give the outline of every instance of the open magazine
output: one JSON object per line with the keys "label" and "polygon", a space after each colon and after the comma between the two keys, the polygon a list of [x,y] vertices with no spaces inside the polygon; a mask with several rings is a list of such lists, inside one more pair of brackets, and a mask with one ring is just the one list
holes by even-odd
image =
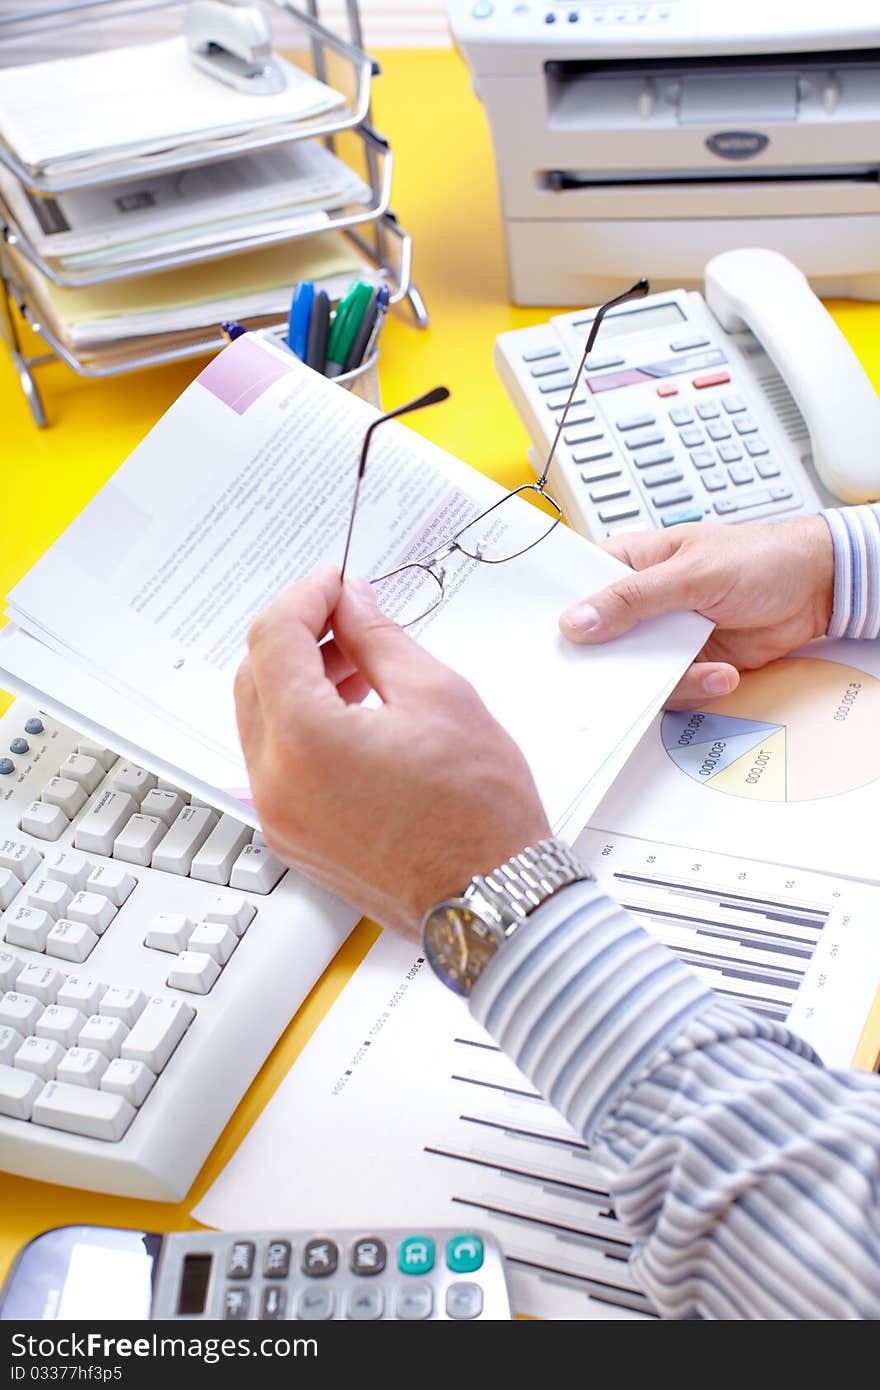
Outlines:
{"label": "open magazine", "polygon": [[[235,722],[233,684],[251,622],[285,586],[325,563],[340,564],[364,433],[376,411],[259,335],[244,334],[209,364],[9,596],[9,625],[0,636],[0,680],[75,727],[231,814],[257,824]],[[706,621],[691,613],[660,618],[603,647],[579,648],[562,639],[557,624],[561,610],[625,572],[623,565],[562,525],[533,549],[500,567],[456,556],[447,571],[444,601],[411,631],[426,648],[469,679],[527,756],[555,831],[576,834],[710,630]],[[370,577],[425,554],[504,494],[498,485],[398,422],[388,422],[373,437],[348,569]]]}

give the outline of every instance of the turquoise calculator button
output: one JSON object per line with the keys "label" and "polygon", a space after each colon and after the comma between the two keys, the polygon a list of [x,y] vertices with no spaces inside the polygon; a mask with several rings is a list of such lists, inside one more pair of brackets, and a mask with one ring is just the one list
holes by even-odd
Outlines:
{"label": "turquoise calculator button", "polygon": [[399,1270],[405,1274],[422,1274],[430,1271],[434,1268],[435,1254],[434,1242],[431,1238],[420,1235],[405,1237],[401,1242],[398,1255],[398,1262]]}
{"label": "turquoise calculator button", "polygon": [[484,1247],[481,1238],[472,1234],[463,1234],[451,1238],[447,1244],[446,1254],[447,1266],[452,1272],[460,1274],[473,1273],[481,1268],[484,1257]]}

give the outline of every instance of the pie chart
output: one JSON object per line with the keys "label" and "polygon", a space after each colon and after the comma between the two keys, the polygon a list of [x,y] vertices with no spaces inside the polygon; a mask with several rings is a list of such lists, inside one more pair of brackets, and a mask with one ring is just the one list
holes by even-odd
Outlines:
{"label": "pie chart", "polygon": [[815,800],[840,795],[880,779],[880,680],[857,668],[818,658],[784,658],[758,671],[745,673],[737,690],[702,711],[666,712],[661,723],[663,747],[680,770],[698,783],[724,794],[772,802]]}

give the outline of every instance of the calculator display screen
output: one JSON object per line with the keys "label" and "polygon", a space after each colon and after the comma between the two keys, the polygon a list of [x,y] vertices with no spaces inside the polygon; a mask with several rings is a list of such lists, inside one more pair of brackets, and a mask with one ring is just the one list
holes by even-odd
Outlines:
{"label": "calculator display screen", "polygon": [[204,1312],[210,1278],[212,1259],[211,1254],[189,1254],[184,1257],[182,1275],[176,1313],[183,1315],[198,1315]]}
{"label": "calculator display screen", "polygon": [[161,1245],[161,1236],[141,1231],[81,1226],[54,1229],[33,1240],[21,1253],[0,1295],[0,1320],[143,1320],[151,1317],[154,1268]]}
{"label": "calculator display screen", "polygon": [[[603,345],[609,339],[621,337],[631,333],[668,327],[678,327],[687,317],[675,301],[630,309],[623,309],[607,313],[602,321],[598,336]],[[574,326],[579,329],[586,328],[591,324],[593,315],[575,321]]]}

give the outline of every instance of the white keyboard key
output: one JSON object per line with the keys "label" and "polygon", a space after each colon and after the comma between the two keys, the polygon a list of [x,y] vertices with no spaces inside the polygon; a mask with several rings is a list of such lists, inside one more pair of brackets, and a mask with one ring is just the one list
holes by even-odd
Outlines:
{"label": "white keyboard key", "polygon": [[0,870],[0,910],[4,910],[9,907],[21,888],[21,883],[17,876],[9,869],[4,868]]}
{"label": "white keyboard key", "polygon": [[14,1057],[24,1040],[23,1035],[9,1025],[5,1025],[0,1028],[0,1065],[12,1065]]}
{"label": "white keyboard key", "polygon": [[136,886],[138,880],[119,865],[111,863],[100,863],[93,868],[86,885],[87,891],[102,895],[118,908],[124,904]]}
{"label": "white keyboard key", "polygon": [[226,895],[222,894],[213,899],[203,917],[204,922],[220,923],[229,926],[240,938],[250,924],[256,914],[256,909],[243,896],[230,894]]}
{"label": "white keyboard key", "polygon": [[53,777],[40,793],[42,801],[59,807],[69,819],[73,818],[87,801],[87,793],[80,783],[68,778]]}
{"label": "white keyboard key", "polygon": [[197,925],[190,938],[188,945],[188,952],[202,952],[212,957],[221,967],[227,963],[238,942],[238,938],[231,928],[219,923],[203,922]]}
{"label": "white keyboard key", "polygon": [[138,1107],[142,1104],[156,1080],[154,1073],[143,1063],[120,1058],[112,1060],[100,1081],[100,1089],[121,1096],[133,1106]]}
{"label": "white keyboard key", "polygon": [[166,833],[166,825],[160,818],[139,813],[132,816],[116,838],[113,847],[113,858],[145,867],[150,865],[154,851]]}
{"label": "white keyboard key", "polygon": [[54,1040],[68,1048],[73,1046],[78,1040],[86,1021],[86,1013],[69,1005],[57,1003],[46,1008],[37,1022],[35,1031],[37,1036]]}
{"label": "white keyboard key", "polygon": [[125,823],[138,809],[137,804],[129,794],[108,789],[103,791],[86,812],[76,828],[74,842],[77,849],[98,853],[109,857],[112,852],[114,841]]}
{"label": "white keyboard key", "polygon": [[13,989],[24,966],[24,961],[11,952],[0,950],[0,992]]}
{"label": "white keyboard key", "polygon": [[127,762],[120,762],[114,771],[109,784],[112,789],[130,794],[140,804],[149,791],[156,787],[157,778],[142,768]]}
{"label": "white keyboard key", "polygon": [[245,845],[234,866],[230,879],[230,887],[262,895],[269,894],[287,871],[286,866],[267,846]]}
{"label": "white keyboard key", "polygon": [[8,869],[23,883],[37,870],[42,862],[42,857],[33,847],[22,841],[7,839],[0,842],[0,868]]}
{"label": "white keyboard key", "polygon": [[96,1013],[100,1000],[107,988],[104,984],[92,978],[77,974],[71,974],[59,991],[57,1004],[69,1006],[80,1011],[85,1015]]}
{"label": "white keyboard key", "polygon": [[97,761],[105,772],[110,770],[117,760],[117,754],[111,750],[104,747],[90,740],[84,739],[77,744],[77,752]]}
{"label": "white keyboard key", "polygon": [[33,963],[25,965],[16,983],[16,992],[39,999],[42,1004],[47,1005],[55,1003],[58,992],[66,977],[59,971],[49,966]]}
{"label": "white keyboard key", "polygon": [[65,1050],[60,1044],[50,1039],[32,1036],[25,1039],[15,1057],[14,1066],[37,1076],[44,1082],[54,1080],[59,1062],[64,1057]]}
{"label": "white keyboard key", "polygon": [[65,884],[47,877],[42,877],[33,881],[25,891],[24,905],[45,911],[56,921],[64,915],[73,895],[69,887]]}
{"label": "white keyboard key", "polygon": [[109,986],[99,1005],[99,1014],[119,1018],[130,1028],[141,1014],[147,1002],[147,997],[138,987]]}
{"label": "white keyboard key", "polygon": [[114,904],[105,896],[93,892],[81,891],[74,896],[68,910],[68,919],[81,922],[90,927],[96,934],[101,935],[116,915],[117,910]]}
{"label": "white keyboard key", "polygon": [[182,914],[161,913],[154,917],[143,943],[148,947],[177,954],[185,948],[194,929],[194,923]]}
{"label": "white keyboard key", "polygon": [[83,855],[72,850],[62,850],[46,866],[46,876],[65,885],[75,893],[84,887],[92,868],[91,864]]}
{"label": "white keyboard key", "polygon": [[35,838],[47,841],[57,840],[70,824],[69,819],[59,806],[53,806],[41,801],[33,801],[27,808],[20,819],[19,828]]}
{"label": "white keyboard key", "polygon": [[166,779],[159,777],[157,780],[157,787],[162,790],[169,790],[177,793],[183,800],[185,804],[189,804],[189,797],[187,793]]}
{"label": "white keyboard key", "polygon": [[234,864],[242,848],[250,842],[251,828],[229,815],[224,814],[194,858],[190,872],[192,878],[218,884],[227,885]]}
{"label": "white keyboard key", "polygon": [[0,1026],[7,1026],[13,1028],[25,1037],[33,1033],[37,1021],[43,1013],[44,1006],[36,998],[13,991],[7,991],[0,999]]}
{"label": "white keyboard key", "polygon": [[39,1078],[31,1073],[5,1065],[0,1065],[0,1115],[23,1120],[30,1120],[34,1102],[44,1085]]}
{"label": "white keyboard key", "polygon": [[84,923],[62,918],[52,928],[46,940],[45,953],[50,956],[79,964],[85,961],[99,939],[98,935]]}
{"label": "white keyboard key", "polygon": [[22,906],[7,910],[3,918],[3,923],[5,940],[10,944],[41,952],[54,922],[53,918],[43,910]]}
{"label": "white keyboard key", "polygon": [[155,851],[151,862],[153,868],[179,875],[188,875],[195,855],[208,837],[217,822],[217,814],[208,808],[192,806],[184,808]]}
{"label": "white keyboard key", "polygon": [[191,796],[188,803],[193,807],[214,809],[211,804],[196,796]]}
{"label": "white keyboard key", "polygon": [[34,1123],[97,1139],[116,1141],[123,1136],[137,1111],[122,1097],[90,1088],[54,1081],[48,1083],[34,1102],[31,1117]]}
{"label": "white keyboard key", "polygon": [[260,830],[254,830],[251,841],[255,846],[266,846],[267,842],[263,834]]}
{"label": "white keyboard key", "polygon": [[59,774],[63,778],[72,780],[80,784],[87,794],[91,794],[99,784],[104,775],[104,769],[96,758],[79,753],[69,755],[61,767]]}
{"label": "white keyboard key", "polygon": [[95,1049],[72,1047],[64,1055],[57,1066],[56,1079],[69,1084],[97,1088],[109,1066],[116,1065]]}
{"label": "white keyboard key", "polygon": [[126,1060],[143,1062],[154,1073],[161,1072],[196,1015],[195,1009],[183,1000],[157,996],[152,998],[122,1045],[121,1056]]}
{"label": "white keyboard key", "polygon": [[156,817],[168,827],[172,824],[186,804],[183,798],[177,791],[158,787],[150,790],[141,804],[141,813],[145,816]]}
{"label": "white keyboard key", "polygon": [[169,988],[174,988],[201,995],[207,994],[220,975],[220,967],[211,955],[193,951],[185,950],[177,956],[167,978],[166,983]]}
{"label": "white keyboard key", "polygon": [[120,1049],[129,1031],[121,1019],[107,1016],[91,1015],[87,1020],[80,1033],[77,1041],[80,1046],[94,1048],[102,1053],[110,1060],[120,1055]]}

